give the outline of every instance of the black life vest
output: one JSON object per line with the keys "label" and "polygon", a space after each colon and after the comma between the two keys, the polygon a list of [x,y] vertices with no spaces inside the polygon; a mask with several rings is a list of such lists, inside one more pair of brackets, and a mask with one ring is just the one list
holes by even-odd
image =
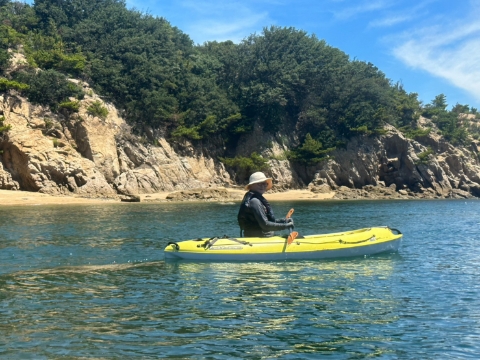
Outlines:
{"label": "black life vest", "polygon": [[265,213],[269,221],[275,222],[275,219],[273,211],[270,205],[266,199],[260,194],[256,192],[250,191],[245,194],[245,195],[242,201],[239,212],[237,217],[241,232],[241,236],[243,236],[243,231],[254,232],[260,234],[264,234],[260,226],[256,220],[252,210],[250,207],[250,201],[254,198],[258,199],[262,204],[264,208]]}

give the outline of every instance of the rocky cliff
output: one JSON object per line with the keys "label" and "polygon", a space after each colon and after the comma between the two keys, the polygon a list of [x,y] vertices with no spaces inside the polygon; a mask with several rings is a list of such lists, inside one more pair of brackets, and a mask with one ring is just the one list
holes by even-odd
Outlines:
{"label": "rocky cliff", "polygon": [[[49,109],[33,105],[13,92],[0,96],[0,114],[12,128],[0,137],[0,189],[35,191],[51,194],[76,194],[92,197],[112,197],[159,192],[235,185],[224,167],[211,152],[189,145],[190,150],[176,151],[162,135],[152,135],[155,146],[133,135],[128,126],[112,105],[105,103],[83,83],[87,95],[81,102],[78,113],[53,114]],[[308,186],[313,192],[329,192],[335,189],[338,198],[415,197],[480,197],[480,168],[478,158],[478,144],[473,142],[470,147],[454,147],[434,132],[416,140],[407,139],[395,128],[388,126],[386,135],[378,137],[361,136],[351,139],[345,148],[335,150],[328,158],[313,167],[294,166],[286,160],[284,154],[287,147],[278,135],[264,133],[260,126],[238,143],[237,153],[247,155],[256,150],[270,159],[271,174],[275,179],[277,189],[290,189]],[[88,114],[87,107],[98,100],[108,109],[108,116],[103,119]]]}
{"label": "rocky cliff", "polygon": [[[388,133],[384,136],[376,137],[363,136],[352,139],[345,149],[337,149],[331,154],[331,158],[323,162],[316,167],[302,172],[302,178],[311,179],[309,186],[312,190],[321,192],[335,190],[340,192],[339,197],[364,197],[369,198],[378,196],[397,197],[444,198],[459,198],[480,197],[480,169],[478,157],[479,149],[478,143],[474,142],[468,147],[454,147],[433,131],[430,135],[421,137],[415,140],[405,138],[398,130],[391,126],[387,126]],[[353,193],[351,189],[362,189]],[[428,124],[429,127],[434,128],[433,124]],[[426,118],[420,121],[427,122]],[[377,192],[372,188],[377,187]]]}
{"label": "rocky cliff", "polygon": [[[79,112],[71,114],[54,114],[49,110],[32,104],[15,94],[0,96],[0,116],[4,116],[6,125],[11,125],[11,129],[0,138],[0,189],[17,189],[52,194],[64,194],[71,193],[95,197],[115,197],[120,194],[129,195],[231,184],[230,178],[223,165],[204,155],[183,156],[176,153],[164,138],[158,138],[155,146],[143,144],[142,139],[131,135],[129,128],[112,105],[104,104],[108,109],[108,116],[104,119],[88,115],[87,108],[91,103],[102,100],[96,95],[87,96],[82,100]],[[88,88],[87,93],[93,94]]]}

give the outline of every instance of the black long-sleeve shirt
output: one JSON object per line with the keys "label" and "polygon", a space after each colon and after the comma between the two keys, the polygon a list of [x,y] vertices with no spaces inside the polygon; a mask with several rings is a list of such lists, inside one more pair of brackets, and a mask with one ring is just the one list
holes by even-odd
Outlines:
{"label": "black long-sleeve shirt", "polygon": [[286,229],[292,225],[287,224],[285,218],[281,219],[275,219],[272,212],[270,219],[267,215],[267,209],[260,199],[253,197],[249,200],[245,197],[239,212],[239,221],[242,220],[240,225],[243,226],[244,234],[245,237],[265,237],[274,236],[273,232]]}

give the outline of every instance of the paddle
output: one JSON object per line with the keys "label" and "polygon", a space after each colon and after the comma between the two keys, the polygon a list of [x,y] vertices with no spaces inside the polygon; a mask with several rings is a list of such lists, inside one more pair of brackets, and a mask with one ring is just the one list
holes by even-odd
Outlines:
{"label": "paddle", "polygon": [[298,235],[299,233],[295,231],[293,231],[293,233],[292,231],[288,237],[287,242],[287,246],[291,244],[295,239]]}
{"label": "paddle", "polygon": [[286,219],[290,218],[294,212],[294,210],[292,207],[287,214],[286,217]]}
{"label": "paddle", "polygon": [[[291,244],[295,239],[298,235],[298,232],[294,231],[291,231],[293,229],[291,228],[290,233],[287,240],[287,246]],[[292,209],[290,209],[286,216],[286,219],[290,218],[294,211],[293,207]]]}

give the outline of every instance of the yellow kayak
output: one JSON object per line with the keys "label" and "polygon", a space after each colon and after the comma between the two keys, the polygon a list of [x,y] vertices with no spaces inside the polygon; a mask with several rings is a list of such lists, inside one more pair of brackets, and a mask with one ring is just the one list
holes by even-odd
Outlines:
{"label": "yellow kayak", "polygon": [[234,238],[224,237],[202,238],[177,242],[169,242],[164,251],[165,259],[209,260],[220,261],[257,261],[303,259],[315,259],[338,258],[369,255],[387,252],[396,252],[401,244],[402,235],[400,231],[386,227],[373,227],[337,233],[301,236],[296,237],[290,245],[286,238],[278,236],[266,238]]}

